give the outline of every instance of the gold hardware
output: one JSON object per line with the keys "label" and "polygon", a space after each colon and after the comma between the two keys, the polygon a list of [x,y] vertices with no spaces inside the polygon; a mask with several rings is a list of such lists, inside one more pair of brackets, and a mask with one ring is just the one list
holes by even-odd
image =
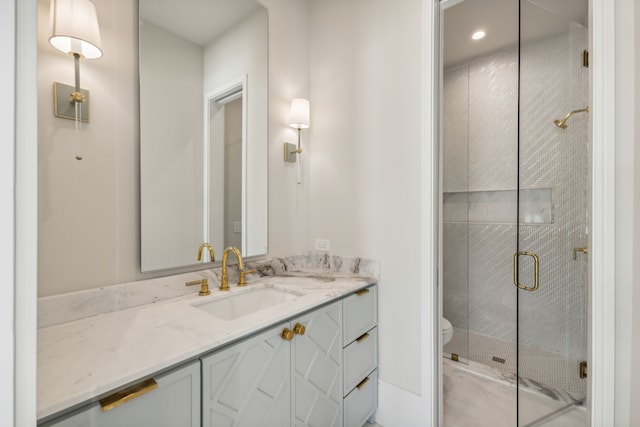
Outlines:
{"label": "gold hardware", "polygon": [[369,335],[368,333],[364,333],[364,334],[357,338],[356,340],[359,344],[360,343],[365,340],[369,337]]}
{"label": "gold hardware", "polygon": [[215,256],[214,251],[211,245],[210,244],[205,242],[200,245],[198,250],[197,261],[201,261],[202,259],[202,252],[205,247],[209,252],[210,258],[210,262],[214,262],[215,260]]}
{"label": "gold hardware", "polygon": [[287,328],[284,328],[280,335],[283,340],[290,341],[294,338],[295,332]]}
{"label": "gold hardware", "polygon": [[558,119],[554,120],[554,124],[558,127],[562,129],[566,129],[568,127],[566,124],[567,121],[573,114],[585,112],[589,113],[589,108],[588,106],[582,109],[574,110],[566,114],[562,119]]}
{"label": "gold hardware", "polygon": [[[539,287],[539,257],[535,253],[526,251],[521,251],[514,254],[514,285],[520,289],[528,291],[536,291]],[[530,287],[520,284],[519,281],[518,263],[520,255],[524,255],[532,257],[534,261],[534,286]]]}
{"label": "gold hardware", "polygon": [[257,271],[254,269],[251,269],[247,270],[240,270],[239,273],[239,279],[237,285],[240,286],[246,286],[246,277],[245,279],[246,274],[256,273],[255,272]]}
{"label": "gold hardware", "polygon": [[356,384],[356,388],[360,390],[369,382],[369,377],[367,377],[361,381],[357,386]]}
{"label": "gold hardware", "polygon": [[284,161],[289,162],[295,163],[297,158],[297,154],[301,153],[302,151],[301,149],[297,148],[295,144],[293,144],[285,142],[284,145]]}
{"label": "gold hardware", "polygon": [[230,246],[226,248],[223,254],[222,261],[222,274],[221,281],[220,290],[225,291],[229,290],[228,280],[227,265],[228,253],[232,252],[235,254],[238,261],[239,277],[238,282],[238,286],[246,286],[245,276],[246,274],[255,272],[255,270],[245,270],[244,265],[240,251],[237,247]]}
{"label": "gold hardware", "polygon": [[577,260],[577,252],[581,252],[587,254],[588,252],[588,247],[575,247],[577,248],[573,248],[572,253],[573,253],[572,256],[573,260]]}
{"label": "gold hardware", "polygon": [[451,353],[451,360],[458,362],[459,360],[459,355],[455,353]]}
{"label": "gold hardware", "polygon": [[361,289],[361,290],[354,292],[357,296],[361,296],[366,294],[370,292],[369,289]]}
{"label": "gold hardware", "polygon": [[583,67],[589,68],[589,52],[588,50],[584,50],[583,53]]}
{"label": "gold hardware", "polygon": [[585,361],[581,361],[579,367],[579,377],[582,379],[587,378],[588,368],[587,362]]}
{"label": "gold hardware", "polygon": [[[54,82],[54,114],[56,117],[73,120],[77,119],[85,123],[90,123],[89,98],[89,91],[85,89],[80,89],[80,94],[76,91],[74,86],[67,85],[59,82]],[[75,104],[74,97],[79,100],[81,96],[85,101],[78,101],[82,103],[82,105],[79,118],[76,118]]]}
{"label": "gold hardware", "polygon": [[299,323],[297,323],[294,325],[293,332],[296,334],[300,335],[304,335],[306,331],[306,327],[303,325]]}
{"label": "gold hardware", "polygon": [[198,295],[203,296],[210,295],[210,291],[208,287],[208,281],[206,278],[202,278],[204,279],[187,282],[186,281],[185,286],[189,286],[201,284],[201,288]]}
{"label": "gold hardware", "polygon": [[152,378],[132,386],[99,400],[103,413],[122,405],[127,402],[158,388],[158,383]]}

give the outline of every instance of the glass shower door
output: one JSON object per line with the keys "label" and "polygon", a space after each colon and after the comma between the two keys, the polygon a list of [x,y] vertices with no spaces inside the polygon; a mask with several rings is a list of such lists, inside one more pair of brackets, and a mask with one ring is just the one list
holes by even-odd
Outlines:
{"label": "glass shower door", "polygon": [[561,419],[569,425],[586,426],[586,414],[578,408],[586,396],[586,379],[582,377],[587,345],[587,233],[589,197],[588,168],[590,140],[588,107],[589,93],[589,75],[584,52],[588,48],[587,1],[583,10],[558,9],[559,2],[520,0],[519,84],[518,223],[518,247],[514,259],[514,283],[518,288],[518,426],[548,425]]}

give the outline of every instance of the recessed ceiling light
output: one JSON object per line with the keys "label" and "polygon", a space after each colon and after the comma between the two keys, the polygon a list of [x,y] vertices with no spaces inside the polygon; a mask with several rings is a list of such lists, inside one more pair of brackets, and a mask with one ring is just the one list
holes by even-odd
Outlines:
{"label": "recessed ceiling light", "polygon": [[480,30],[481,31],[477,31],[470,37],[474,40],[479,40],[485,37],[485,32]]}

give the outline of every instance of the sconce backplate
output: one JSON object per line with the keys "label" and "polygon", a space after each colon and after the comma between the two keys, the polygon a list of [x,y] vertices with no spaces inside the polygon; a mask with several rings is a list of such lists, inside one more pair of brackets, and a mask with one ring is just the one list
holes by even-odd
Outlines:
{"label": "sconce backplate", "polygon": [[[54,82],[54,116],[67,119],[76,120],[75,114],[75,104],[70,101],[71,93],[75,92],[75,87],[58,82]],[[80,92],[84,95],[85,99],[80,106],[80,119],[82,122],[89,123],[89,112],[90,98],[89,91],[81,88]]]}
{"label": "sconce backplate", "polygon": [[297,146],[294,144],[289,143],[285,142],[284,145],[284,159],[286,162],[290,162],[295,163],[297,159]]}

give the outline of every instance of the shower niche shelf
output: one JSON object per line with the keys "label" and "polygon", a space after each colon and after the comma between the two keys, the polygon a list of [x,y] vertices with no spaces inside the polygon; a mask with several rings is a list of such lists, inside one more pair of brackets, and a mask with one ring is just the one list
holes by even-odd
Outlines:
{"label": "shower niche shelf", "polygon": [[521,189],[519,197],[520,208],[519,221],[515,221],[518,210],[518,191],[514,189],[508,190],[470,191],[443,192],[443,221],[447,223],[478,223],[501,224],[554,224],[552,188],[536,188],[534,189]]}

